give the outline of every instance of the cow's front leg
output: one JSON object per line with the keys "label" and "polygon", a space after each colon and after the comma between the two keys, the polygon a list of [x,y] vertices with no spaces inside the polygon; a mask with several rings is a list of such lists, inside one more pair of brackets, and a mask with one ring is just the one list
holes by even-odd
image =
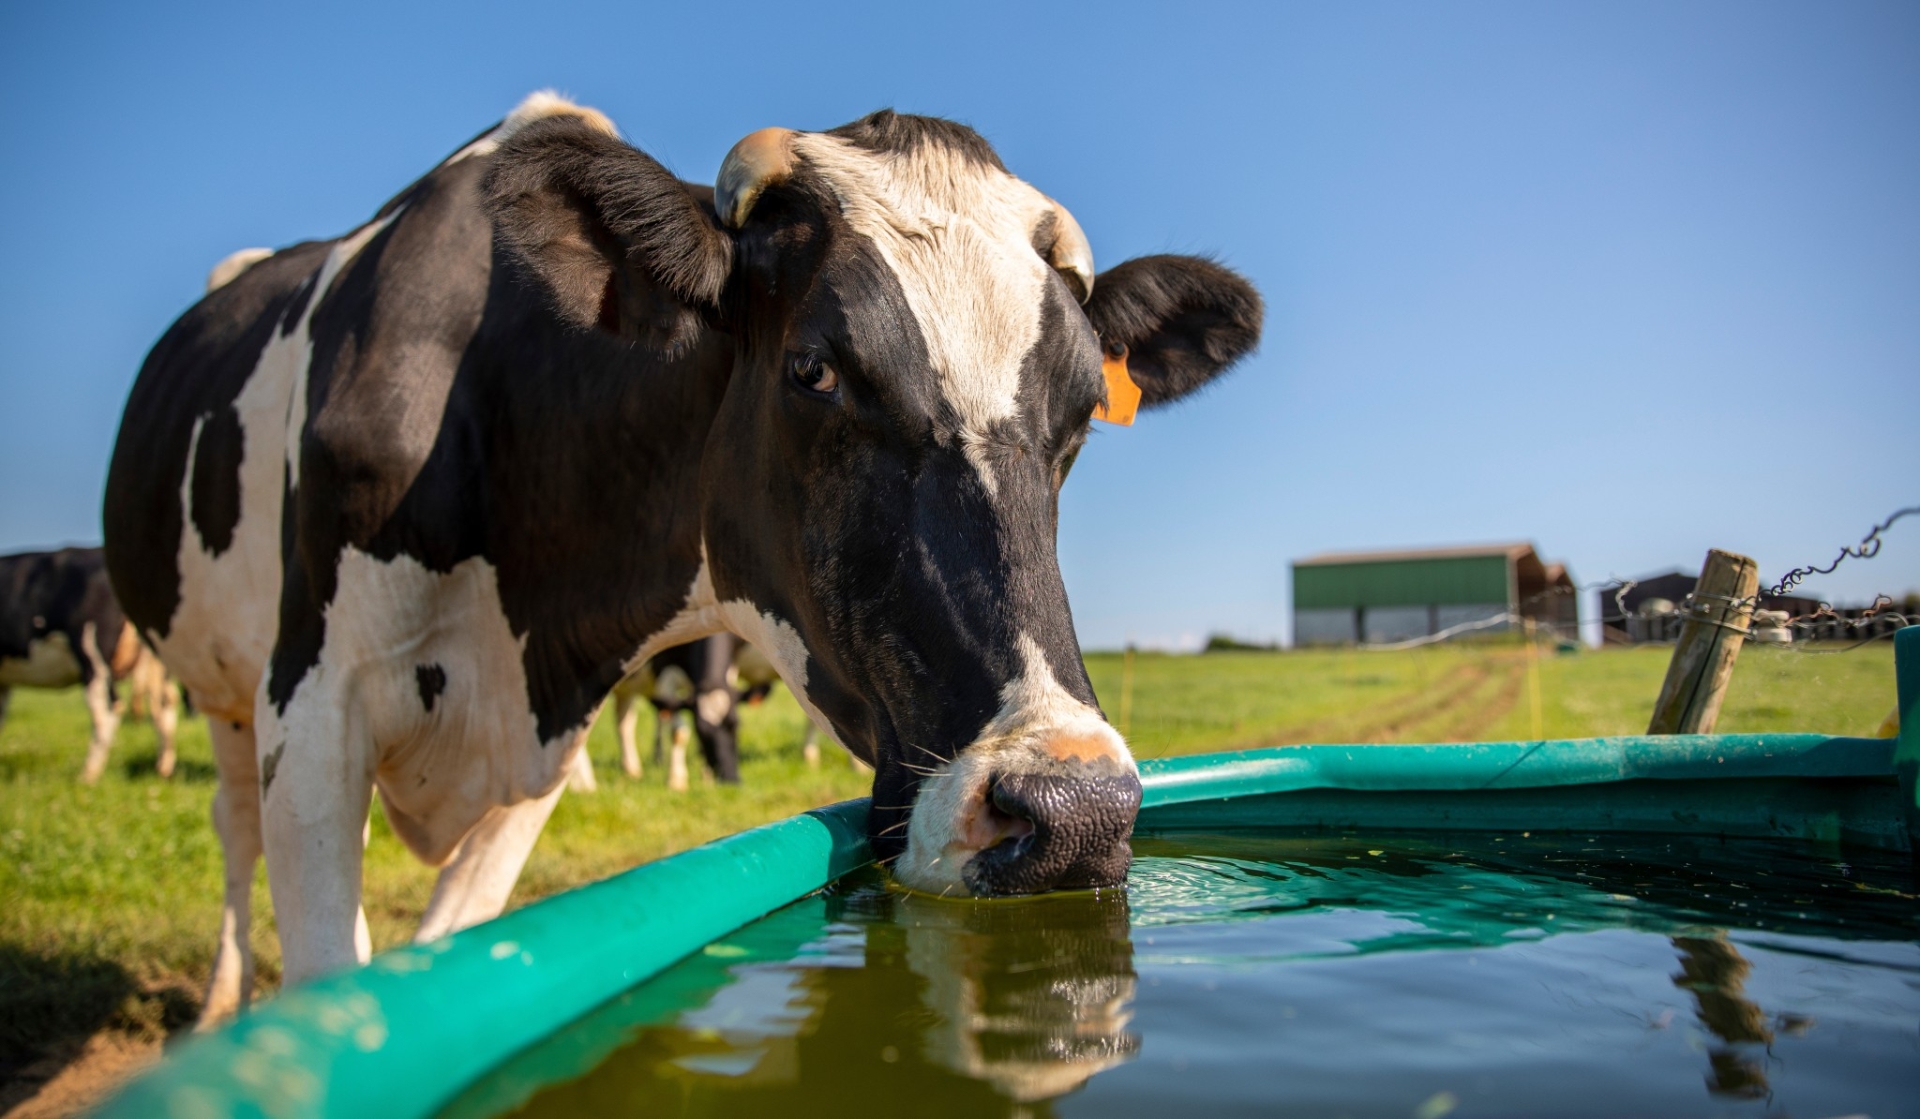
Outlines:
{"label": "cow's front leg", "polygon": [[614,697],[617,734],[620,744],[623,769],[630,778],[642,777],[642,765],[637,743],[637,727],[640,703],[636,698],[623,692],[616,692]]}
{"label": "cow's front leg", "polygon": [[592,766],[591,757],[583,745],[576,753],[572,762],[568,767],[567,788],[580,793],[597,793],[597,782]]}
{"label": "cow's front leg", "polygon": [[249,941],[251,892],[255,866],[262,854],[258,770],[253,729],[210,714],[208,721],[219,781],[213,800],[212,817],[222,848],[224,864],[224,897],[219,942],[197,1029],[205,1031],[226,1022],[249,1003],[254,981],[254,959]]}
{"label": "cow's front leg", "polygon": [[679,718],[677,714],[671,717],[671,743],[667,765],[667,787],[670,791],[683,792],[689,790],[689,779],[686,756],[688,739],[690,732],[687,722]]}
{"label": "cow's front leg", "polygon": [[561,795],[562,785],[546,795],[489,811],[463,841],[453,859],[442,870],[415,938],[416,943],[424,943],[500,915],[535,843]]}
{"label": "cow's front leg", "polygon": [[90,669],[90,676],[84,687],[92,725],[92,734],[82,779],[89,784],[95,783],[104,771],[120,720],[120,713],[115,707],[111,666],[98,647],[96,626],[90,622],[83,627],[80,645]]}
{"label": "cow's front leg", "polygon": [[155,768],[161,778],[170,778],[175,771],[177,759],[176,747],[180,700],[179,692],[172,681],[162,676],[148,709],[160,744]]}
{"label": "cow's front leg", "polygon": [[372,786],[371,744],[360,725],[361,713],[342,688],[302,687],[281,718],[264,694],[257,706],[262,835],[283,960],[283,987],[370,960],[372,946],[361,904],[363,854]]}
{"label": "cow's front leg", "polygon": [[142,648],[126,681],[129,694],[136,710],[143,707],[155,730],[159,748],[155,766],[160,777],[170,778],[176,766],[176,741],[179,701],[178,690],[161,662],[149,651]]}

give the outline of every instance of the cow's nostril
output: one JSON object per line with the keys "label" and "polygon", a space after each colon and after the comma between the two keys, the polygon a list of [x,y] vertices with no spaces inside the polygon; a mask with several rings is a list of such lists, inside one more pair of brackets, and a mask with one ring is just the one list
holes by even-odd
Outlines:
{"label": "cow's nostril", "polygon": [[1002,849],[1005,857],[1018,857],[1025,854],[1036,833],[1036,827],[1021,801],[1016,797],[1009,797],[1003,801],[998,794],[1000,782],[996,779],[990,782],[981,821],[987,838],[981,845],[987,849]]}
{"label": "cow's nostril", "polygon": [[970,860],[964,875],[975,893],[992,894],[1034,893],[1057,888],[1081,888],[1114,885],[1123,881],[1131,859],[1127,841],[1142,797],[1138,778],[1129,773],[1004,773],[992,780],[986,793],[987,812],[994,821],[1004,822],[1006,838],[987,846]]}

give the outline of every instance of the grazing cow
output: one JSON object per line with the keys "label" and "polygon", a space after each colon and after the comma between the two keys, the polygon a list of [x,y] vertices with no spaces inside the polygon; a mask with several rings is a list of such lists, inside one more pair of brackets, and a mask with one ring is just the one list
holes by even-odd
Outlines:
{"label": "grazing cow", "polygon": [[724,629],[766,651],[806,710],[874,768],[872,843],[903,884],[935,893],[1006,894],[1120,883],[1141,788],[1126,744],[1101,715],[1081,661],[1055,551],[1058,489],[1123,361],[1149,408],[1198,389],[1257,342],[1262,305],[1251,285],[1219,265],[1191,257],[1146,256],[1096,276],[1087,239],[1066,209],[1009,173],[988,143],[964,125],[883,111],[828,132],[757,131],[728,153],[713,189],[679,181],[596,112],[538,93],[338,239],[297,244],[253,263],[186,312],[157,342],[130,393],[104,503],[108,561],[122,604],[211,721],[220,779],[213,812],[227,860],[223,930],[203,1022],[233,1012],[250,983],[248,885],[263,847],[288,983],[369,958],[360,898],[363,828],[376,790],[399,839],[441,873],[417,936],[429,939],[499,913],[608,690],[655,652]]}
{"label": "grazing cow", "polygon": [[687,787],[683,734],[669,730],[683,711],[691,718],[709,771],[722,783],[738,783],[737,704],[740,698],[733,662],[738,649],[749,647],[732,634],[722,633],[665,649],[651,657],[642,668],[616,684],[612,691],[623,767],[630,776],[639,776],[641,771],[637,739],[638,707],[642,699],[652,705],[656,711],[655,764],[662,761],[662,748],[671,734],[673,754],[669,763],[668,787],[680,791]]}
{"label": "grazing cow", "polygon": [[[669,789],[686,790],[685,736],[677,721],[684,712],[693,723],[708,770],[724,783],[738,783],[738,706],[763,702],[779,679],[777,668],[753,646],[726,632],[661,651],[611,689],[623,769],[630,778],[643,775],[637,736],[640,704],[650,704],[657,714],[652,760],[661,765],[668,741],[672,742],[667,781]],[[569,779],[570,788],[583,792],[596,791],[597,784],[586,749],[581,749]],[[809,765],[818,766],[817,730],[811,724],[802,749]]]}
{"label": "grazing cow", "polygon": [[123,711],[114,683],[125,680],[137,704],[154,723],[160,743],[157,770],[162,777],[170,777],[175,767],[176,696],[164,671],[127,622],[109,584],[101,548],[68,548],[0,557],[0,723],[4,720],[12,686],[59,688],[83,685],[92,724],[92,734],[83,772],[84,781],[94,783],[104,771]]}

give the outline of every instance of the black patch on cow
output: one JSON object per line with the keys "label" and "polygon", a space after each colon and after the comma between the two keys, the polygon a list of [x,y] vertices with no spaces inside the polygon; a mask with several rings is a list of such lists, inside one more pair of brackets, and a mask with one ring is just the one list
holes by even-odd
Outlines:
{"label": "black patch on cow", "polygon": [[1197,257],[1160,255],[1132,259],[1100,274],[1084,311],[1106,347],[1126,346],[1129,373],[1142,390],[1142,406],[1154,407],[1194,392],[1253,349],[1259,341],[1264,311],[1260,295],[1243,277],[1214,262]]}
{"label": "black patch on cow", "polygon": [[64,636],[78,666],[80,684],[93,680],[95,670],[82,642],[87,626],[93,626],[97,651],[110,662],[126,620],[107,578],[103,551],[98,548],[66,548],[53,551],[31,552],[0,557],[0,658],[25,658],[31,655],[31,646],[56,634]]}
{"label": "black patch on cow", "polygon": [[263,798],[267,795],[277,774],[277,768],[286,748],[286,742],[282,741],[264,756],[261,762],[261,794]]}
{"label": "black patch on cow", "polygon": [[311,300],[318,284],[322,269],[317,267],[308,273],[293,291],[279,317],[279,332],[282,337],[289,336],[298,326],[305,316],[308,304]]}
{"label": "black patch on cow", "polygon": [[424,708],[429,714],[433,711],[438,697],[445,692],[447,684],[447,674],[445,668],[437,663],[416,666],[415,672],[417,688]]}
{"label": "black patch on cow", "polygon": [[240,487],[235,483],[244,457],[244,432],[235,409],[230,405],[215,410],[202,425],[191,470],[189,493],[193,523],[208,551],[216,557],[231,548],[240,513]]}
{"label": "black patch on cow", "polygon": [[989,142],[969,126],[945,119],[898,113],[891,109],[883,109],[845,125],[829,130],[827,134],[846,139],[858,146],[872,151],[906,153],[928,146],[938,146],[963,157],[976,165],[1006,172],[1006,168]]}

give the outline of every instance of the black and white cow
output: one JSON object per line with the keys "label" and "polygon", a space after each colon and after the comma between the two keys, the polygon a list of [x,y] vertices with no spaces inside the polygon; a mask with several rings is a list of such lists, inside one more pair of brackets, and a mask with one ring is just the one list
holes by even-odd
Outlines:
{"label": "black and white cow", "polygon": [[[643,773],[637,734],[641,706],[651,706],[655,712],[654,765],[667,764],[667,788],[678,791],[688,788],[685,748],[686,730],[679,718],[682,714],[692,721],[708,771],[724,783],[738,782],[738,710],[742,702],[752,706],[765,700],[779,680],[778,669],[757,648],[726,632],[661,651],[612,688],[611,699],[623,770],[630,777],[639,778]],[[569,778],[570,788],[584,793],[598,790],[588,750],[581,749]],[[803,744],[803,756],[811,768],[819,765],[818,729],[810,722]]]}
{"label": "black and white cow", "polygon": [[[723,784],[739,782],[737,706],[741,697],[733,660],[740,649],[749,647],[732,633],[721,633],[666,649],[650,658],[643,673],[630,676],[614,689],[617,730],[624,762],[637,762],[637,743],[634,739],[635,702],[643,697],[654,707],[661,731],[683,712],[692,719],[704,761],[710,773]],[[687,784],[683,737],[675,737],[667,784],[670,789],[685,789]],[[663,734],[656,733],[655,762],[660,763]],[[637,776],[636,763],[627,770]]]}
{"label": "black and white cow", "polygon": [[764,649],[808,711],[875,768],[872,841],[903,884],[935,893],[1005,894],[1120,882],[1141,789],[1126,745],[1101,714],[1082,666],[1055,552],[1058,489],[1107,390],[1102,357],[1126,354],[1149,407],[1193,391],[1256,344],[1262,304],[1247,282],[1207,260],[1160,256],[1129,261],[1096,278],[1087,241],[1067,210],[1009,173],[982,137],[955,123],[881,112],[829,132],[760,131],[735,145],[711,189],[679,181],[593,111],[538,93],[339,239],[298,244],[254,262],[191,309],[158,341],[133,388],[111,466],[105,512],[108,560],[123,605],[211,719],[221,779],[213,811],[227,857],[227,906],[206,1019],[234,1011],[249,986],[248,883],[264,846],[288,982],[369,958],[360,894],[363,824],[376,789],[399,838],[442,872],[417,935],[432,938],[499,913],[607,690],[654,651],[726,629]]}
{"label": "black and white cow", "polygon": [[83,686],[93,729],[82,776],[90,784],[103,773],[123,713],[114,685],[125,680],[153,722],[160,742],[156,770],[165,778],[174,771],[177,712],[174,693],[162,667],[142,645],[117,603],[107,576],[101,548],[68,548],[0,557],[0,722],[4,721],[13,686],[56,688]]}

